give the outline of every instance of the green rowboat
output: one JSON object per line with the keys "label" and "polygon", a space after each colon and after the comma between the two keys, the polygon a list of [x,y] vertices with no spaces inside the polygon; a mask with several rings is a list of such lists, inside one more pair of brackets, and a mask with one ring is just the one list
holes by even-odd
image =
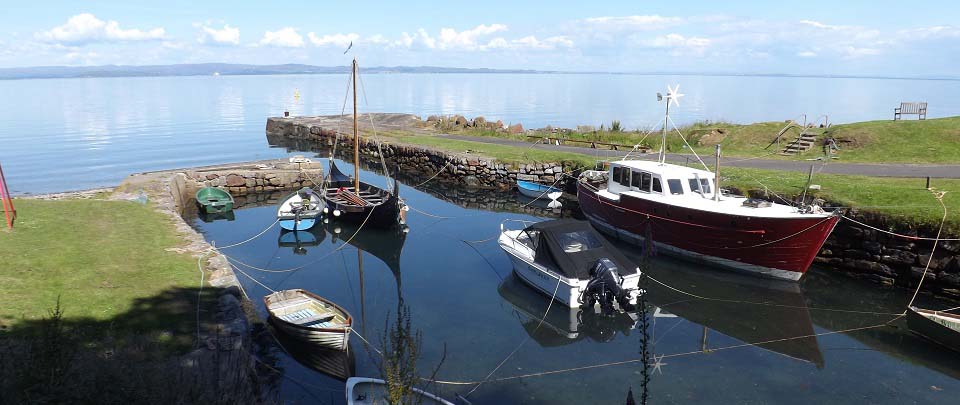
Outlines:
{"label": "green rowboat", "polygon": [[206,187],[199,190],[196,194],[196,199],[198,204],[203,211],[209,214],[227,212],[232,210],[234,205],[234,199],[229,193],[221,189],[212,187]]}

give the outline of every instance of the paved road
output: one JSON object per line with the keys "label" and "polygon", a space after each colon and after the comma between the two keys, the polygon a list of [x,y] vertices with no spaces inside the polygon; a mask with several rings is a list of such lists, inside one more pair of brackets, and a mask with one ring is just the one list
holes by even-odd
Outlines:
{"label": "paved road", "polygon": [[[731,157],[722,159],[721,165],[739,167],[807,172],[812,164],[818,173],[824,173],[888,177],[921,178],[929,176],[935,178],[960,178],[960,165],[924,164],[888,164],[844,163],[834,160],[829,162],[819,161],[796,161],[769,159],[749,159]],[[443,138],[470,141],[544,150],[580,153],[600,158],[623,157],[628,151],[617,151],[574,146],[546,144],[533,144],[526,142],[499,138],[456,135],[439,135]],[[696,163],[696,159],[693,155],[681,154],[668,154],[666,160],[679,163],[690,162]],[[634,153],[630,156],[646,159],[656,159],[656,154]],[[700,156],[708,166],[713,167],[715,159],[711,156]]]}

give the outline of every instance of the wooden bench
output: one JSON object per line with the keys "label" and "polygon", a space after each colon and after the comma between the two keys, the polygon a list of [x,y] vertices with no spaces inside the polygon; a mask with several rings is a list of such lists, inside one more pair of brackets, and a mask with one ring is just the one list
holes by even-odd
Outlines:
{"label": "wooden bench", "polygon": [[918,120],[925,120],[927,113],[927,103],[925,102],[914,103],[910,102],[902,102],[900,107],[895,108],[894,116],[894,120],[898,120],[902,118],[902,115],[906,114],[911,115],[918,115]]}

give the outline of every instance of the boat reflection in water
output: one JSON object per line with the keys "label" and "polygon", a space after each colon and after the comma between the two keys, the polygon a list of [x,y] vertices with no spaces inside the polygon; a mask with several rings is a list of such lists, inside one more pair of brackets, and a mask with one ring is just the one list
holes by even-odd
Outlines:
{"label": "boat reflection in water", "polygon": [[224,212],[218,212],[210,213],[200,210],[198,212],[198,216],[203,222],[208,223],[221,220],[230,221],[235,221],[235,215],[233,210],[228,211]]}
{"label": "boat reflection in water", "polygon": [[349,378],[355,376],[356,363],[353,351],[349,348],[344,351],[334,350],[294,339],[274,328],[274,333],[283,349],[299,363],[306,367],[340,380],[345,381]]}
{"label": "boat reflection in water", "polygon": [[307,254],[307,247],[314,247],[319,245],[326,237],[326,231],[324,227],[315,226],[307,230],[293,231],[281,230],[277,243],[280,248],[292,248],[294,254],[301,255]]}
{"label": "boat reflection in water", "polygon": [[[770,342],[754,345],[769,351],[814,364],[819,368],[824,368],[824,358],[815,334],[813,323],[803,292],[797,283],[693,268],[688,264],[670,258],[662,259],[658,258],[647,272],[651,277],[672,287],[703,297],[721,299],[727,301],[707,300],[681,293],[650,280],[647,284],[647,301],[660,309],[655,314],[672,314],[704,327],[699,350],[709,351],[709,338],[711,330],[746,343]],[[628,253],[628,257],[640,262],[641,258]],[[670,338],[660,334],[655,340]],[[653,334],[661,329],[654,327]]]}
{"label": "boat reflection in water", "polygon": [[539,321],[547,311],[551,299],[526,284],[511,272],[498,287],[499,294],[518,311],[523,327],[530,336],[543,347],[552,347],[570,344],[586,338],[600,342],[612,341],[618,333],[628,337],[636,323],[637,314],[615,311],[609,317],[599,313],[600,309],[596,306],[593,311],[584,311],[577,307],[567,307],[555,301],[541,326]]}

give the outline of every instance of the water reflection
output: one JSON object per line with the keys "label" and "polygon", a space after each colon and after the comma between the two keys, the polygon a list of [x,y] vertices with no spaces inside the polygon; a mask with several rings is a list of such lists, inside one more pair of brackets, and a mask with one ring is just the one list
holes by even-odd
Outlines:
{"label": "water reflection", "polygon": [[277,339],[283,350],[298,362],[306,367],[339,380],[345,381],[349,378],[356,375],[356,361],[353,347],[345,351],[333,350],[291,338],[275,329],[271,329],[272,333]]}
{"label": "water reflection", "polygon": [[[746,343],[767,342],[756,346],[791,358],[809,362],[821,369],[824,365],[824,358],[818,343],[806,299],[798,284],[703,269],[682,269],[682,264],[669,261],[658,261],[658,265],[649,270],[651,277],[673,288],[669,288],[655,282],[648,283],[648,300],[660,309],[658,317],[655,312],[655,322],[662,324],[653,330],[662,332],[654,340],[669,339],[670,328],[677,322],[690,322],[702,327],[702,335],[698,342],[688,349],[710,352],[710,335],[717,332]],[[725,302],[702,299],[678,292],[674,288],[704,297],[743,302]],[[662,314],[671,314],[680,318],[672,319]]]}
{"label": "water reflection", "polygon": [[[575,307],[567,307],[556,302],[547,310],[550,303],[550,298],[531,288],[511,273],[499,286],[498,291],[501,297],[512,305],[516,312],[517,319],[531,338],[543,347],[551,347],[567,345],[588,338],[596,342],[611,342],[618,334],[629,337],[637,322],[638,314],[615,311],[609,316],[601,314],[598,307],[593,310],[585,310]],[[539,323],[542,317],[543,323]]]}

